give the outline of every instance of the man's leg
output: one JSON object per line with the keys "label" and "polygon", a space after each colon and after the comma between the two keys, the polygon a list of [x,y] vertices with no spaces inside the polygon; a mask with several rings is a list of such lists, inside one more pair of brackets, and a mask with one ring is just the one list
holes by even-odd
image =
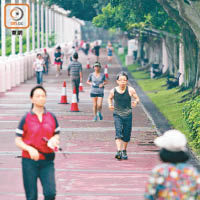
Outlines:
{"label": "man's leg", "polygon": [[44,200],[55,200],[56,194],[55,174],[54,164],[53,161],[40,160],[40,173],[39,175],[41,183],[43,187]]}
{"label": "man's leg", "polygon": [[132,114],[127,117],[123,118],[123,139],[122,137],[123,142],[122,157],[122,159],[127,160],[128,158],[126,148],[127,150],[128,141],[129,143],[131,135],[132,127]]}
{"label": "man's leg", "polygon": [[46,74],[48,74],[49,63],[47,61],[46,66]]}
{"label": "man's leg", "polygon": [[79,91],[80,79],[76,79],[75,83],[76,91],[77,98],[77,102],[79,102]]}
{"label": "man's leg", "polygon": [[39,73],[40,84],[44,83],[43,82],[43,72],[41,70]]}
{"label": "man's leg", "polygon": [[123,126],[121,117],[118,115],[115,114],[113,115],[114,119],[115,129],[116,133],[115,140],[117,148],[117,152],[115,156],[115,159],[116,157],[119,161],[121,159],[121,155],[123,142],[122,139],[123,135],[122,134]]}
{"label": "man's leg", "polygon": [[39,174],[38,171],[37,161],[36,161],[29,159],[24,159],[23,157],[22,162],[22,168],[23,180],[26,197],[26,200],[37,200],[37,179]]}
{"label": "man's leg", "polygon": [[40,84],[39,73],[37,70],[36,74],[37,84]]}

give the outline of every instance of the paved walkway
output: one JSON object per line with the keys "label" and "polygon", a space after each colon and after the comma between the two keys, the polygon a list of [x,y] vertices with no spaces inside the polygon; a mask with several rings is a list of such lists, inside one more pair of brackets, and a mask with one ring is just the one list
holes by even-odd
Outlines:
{"label": "paved walkway", "polygon": [[[144,187],[151,169],[159,162],[156,148],[153,144],[153,140],[156,135],[156,129],[141,103],[133,111],[133,128],[131,141],[128,147],[129,160],[125,161],[118,161],[113,158],[116,151],[114,137],[115,133],[112,114],[108,109],[107,104],[107,99],[110,89],[115,86],[115,75],[121,70],[117,59],[114,58],[112,66],[108,69],[109,73],[109,83],[105,89],[105,96],[103,104],[103,111],[104,121],[92,122],[92,106],[89,94],[90,87],[86,85],[86,80],[92,69],[86,69],[86,59],[82,52],[80,52],[80,60],[83,64],[84,70],[84,77],[83,86],[84,92],[80,93],[79,112],[70,112],[70,104],[65,105],[59,104],[63,81],[67,80],[67,97],[69,102],[71,102],[71,88],[65,65],[61,76],[56,78],[55,75],[55,67],[51,66],[49,75],[44,77],[44,87],[46,88],[48,97],[46,105],[47,109],[55,113],[59,121],[61,128],[61,146],[65,155],[65,157],[62,152],[57,154],[55,162],[56,170],[57,194],[57,200],[143,200]],[[20,150],[14,145],[15,130],[22,115],[30,109],[31,105],[29,98],[29,94],[32,87],[35,86],[36,80],[34,78],[4,94],[0,94],[0,139],[1,143],[0,150],[0,183],[1,187],[0,192],[0,199],[5,200],[24,200],[25,198],[22,183],[21,167]],[[104,67],[106,63],[106,54],[104,51],[101,55],[100,61]],[[40,200],[42,199],[42,191],[39,183]],[[93,64],[95,59],[94,55],[90,55]]]}

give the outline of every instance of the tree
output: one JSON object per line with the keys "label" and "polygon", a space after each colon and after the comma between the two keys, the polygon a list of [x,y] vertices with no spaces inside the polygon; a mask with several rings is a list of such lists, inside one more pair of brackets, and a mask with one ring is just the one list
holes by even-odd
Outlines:
{"label": "tree", "polygon": [[56,4],[66,10],[70,10],[71,11],[70,16],[74,16],[78,18],[86,21],[90,21],[97,15],[101,12],[101,8],[107,4],[108,2],[108,0],[64,0],[66,1],[60,0],[55,1],[53,0],[45,0],[49,5]]}
{"label": "tree", "polygon": [[183,40],[184,47],[185,61],[185,86],[187,87],[191,86],[197,88],[194,90],[199,90],[199,83],[200,73],[199,74],[200,63],[200,19],[199,21],[200,15],[200,1],[190,0],[177,0],[173,1],[169,0],[157,0],[163,7],[170,17],[172,17],[177,23],[181,27],[181,31]]}

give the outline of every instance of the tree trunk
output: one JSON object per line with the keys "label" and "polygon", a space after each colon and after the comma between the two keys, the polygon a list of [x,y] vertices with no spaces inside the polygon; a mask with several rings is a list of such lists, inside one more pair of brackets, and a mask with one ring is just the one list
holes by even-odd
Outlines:
{"label": "tree trunk", "polygon": [[183,29],[182,33],[183,35],[184,49],[185,61],[185,78],[184,76],[185,82],[185,87],[193,87],[196,85],[199,78],[199,74],[198,65],[199,65],[198,60],[198,56],[199,52],[198,43],[195,36],[192,31],[187,29]]}

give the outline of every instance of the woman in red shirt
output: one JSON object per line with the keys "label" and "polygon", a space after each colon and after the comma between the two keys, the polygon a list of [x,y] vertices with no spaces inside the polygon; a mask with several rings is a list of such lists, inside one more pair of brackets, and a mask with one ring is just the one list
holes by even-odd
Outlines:
{"label": "woman in red shirt", "polygon": [[55,157],[54,148],[58,148],[59,142],[59,136],[60,128],[57,121],[56,117],[51,113],[46,110],[44,106],[46,102],[46,91],[42,86],[38,85],[31,90],[30,96],[32,104],[32,107],[31,111],[24,115],[21,120],[16,131],[16,137],[15,142],[18,147],[22,150],[22,165],[23,179],[26,196],[26,200],[37,200],[38,195],[37,192],[37,179],[39,178],[41,182],[43,189],[43,193],[45,197],[45,200],[54,200],[56,195],[55,177],[54,158]]}

